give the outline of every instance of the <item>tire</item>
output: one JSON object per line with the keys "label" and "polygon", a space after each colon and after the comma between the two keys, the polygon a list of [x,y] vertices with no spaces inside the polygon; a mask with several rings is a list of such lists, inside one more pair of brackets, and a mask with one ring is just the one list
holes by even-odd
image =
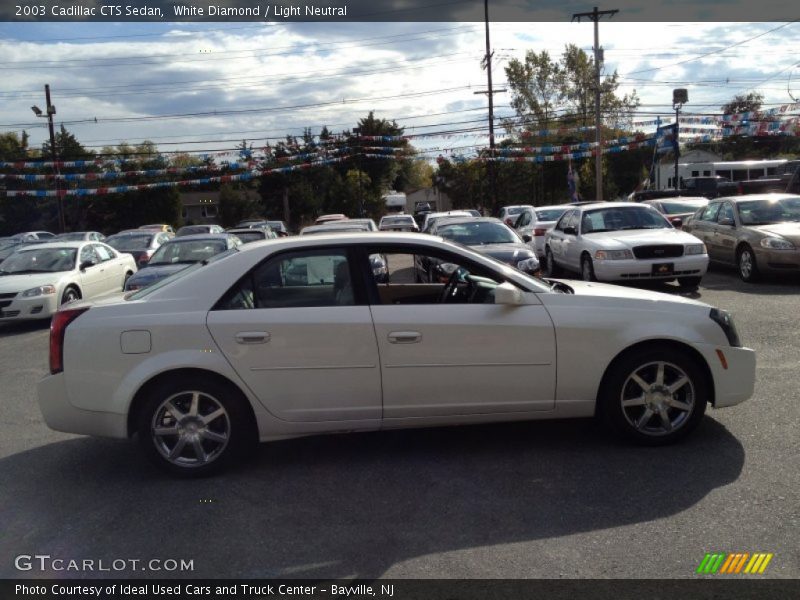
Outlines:
{"label": "tire", "polygon": [[59,306],[62,306],[68,303],[81,299],[81,294],[79,290],[74,286],[70,285],[63,292]]}
{"label": "tire", "polygon": [[551,250],[548,245],[545,252],[545,263],[547,271],[547,275],[550,277],[558,277],[560,274],[560,269],[555,262],[554,257]]}
{"label": "tire", "polygon": [[593,282],[597,281],[594,270],[592,260],[588,255],[584,254],[581,259],[581,279],[585,281]]}
{"label": "tire", "polygon": [[709,398],[710,387],[705,373],[687,353],[671,348],[652,348],[621,356],[612,366],[606,375],[599,399],[601,412],[608,426],[617,434],[641,445],[656,446],[675,442],[692,432],[703,418]]}
{"label": "tire", "polygon": [[[257,440],[256,429],[246,405],[247,399],[234,387],[209,377],[180,376],[159,382],[149,393],[137,417],[137,429],[139,442],[146,456],[159,467],[174,475],[187,478],[208,476],[224,469],[253,449]],[[181,414],[179,418],[169,409],[170,404]]]}
{"label": "tire", "polygon": [[680,277],[678,280],[679,287],[686,290],[693,290],[697,289],[703,277]]}
{"label": "tire", "polygon": [[129,271],[125,274],[122,286],[122,291],[124,291],[128,280],[132,277],[133,273]]}
{"label": "tire", "polygon": [[759,280],[760,274],[756,260],[755,253],[749,245],[744,245],[737,251],[737,268],[741,279],[746,282],[751,283]]}

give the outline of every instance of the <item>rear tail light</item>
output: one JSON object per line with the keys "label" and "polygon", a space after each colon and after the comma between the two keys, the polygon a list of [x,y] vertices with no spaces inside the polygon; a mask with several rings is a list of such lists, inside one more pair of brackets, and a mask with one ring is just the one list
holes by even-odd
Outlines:
{"label": "rear tail light", "polygon": [[545,228],[535,228],[534,231],[534,236],[537,237],[541,237],[546,235],[547,229]]}
{"label": "rear tail light", "polygon": [[138,260],[138,264],[143,265],[148,264],[150,259],[152,256],[154,252],[153,250],[147,250],[139,255]]}
{"label": "rear tail light", "polygon": [[68,325],[78,317],[89,309],[88,307],[77,308],[60,310],[53,314],[50,330],[49,360],[50,370],[51,374],[55,374],[63,371],[63,349],[65,332]]}

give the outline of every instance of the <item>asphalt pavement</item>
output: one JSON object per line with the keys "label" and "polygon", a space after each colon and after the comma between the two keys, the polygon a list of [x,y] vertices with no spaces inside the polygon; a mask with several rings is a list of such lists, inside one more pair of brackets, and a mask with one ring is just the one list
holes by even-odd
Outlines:
{"label": "asphalt pavement", "polygon": [[[253,461],[215,478],[190,481],[174,480],[146,462],[133,442],[95,439],[52,432],[44,425],[36,403],[35,384],[47,370],[48,324],[0,324],[0,524],[0,577],[42,577],[41,573],[17,570],[14,559],[21,555],[46,555],[67,560],[143,560],[120,571],[67,573],[71,577],[109,576],[411,578],[696,578],[695,570],[707,552],[767,552],[775,554],[762,578],[800,578],[800,320],[798,279],[745,284],[731,271],[713,270],[692,296],[733,312],[744,344],[758,351],[757,383],[754,398],[736,407],[711,411],[693,436],[675,446],[643,449],[616,441],[590,420],[527,423],[312,437],[262,445]],[[194,561],[192,571],[139,571],[150,559]],[[655,288],[677,294],[676,286],[664,285]]]}

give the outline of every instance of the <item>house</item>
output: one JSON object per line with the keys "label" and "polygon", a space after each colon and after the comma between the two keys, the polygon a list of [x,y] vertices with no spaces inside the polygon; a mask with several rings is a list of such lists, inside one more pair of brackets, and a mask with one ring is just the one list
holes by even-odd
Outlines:
{"label": "house", "polygon": [[182,208],[181,213],[182,223],[189,224],[218,223],[219,217],[219,203],[220,191],[203,191],[201,192],[181,192],[180,196]]}

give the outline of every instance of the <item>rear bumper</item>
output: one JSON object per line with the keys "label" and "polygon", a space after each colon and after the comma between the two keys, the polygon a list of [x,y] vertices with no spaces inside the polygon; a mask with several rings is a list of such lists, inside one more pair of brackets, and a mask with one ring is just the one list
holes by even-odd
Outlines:
{"label": "rear bumper", "polygon": [[[739,404],[752,397],[755,383],[756,358],[754,349],[701,344],[696,346],[704,357],[711,370],[714,383],[715,392],[714,407],[721,408]],[[718,350],[723,354],[726,364],[723,364],[722,358],[718,355]]]}
{"label": "rear bumper", "polygon": [[127,438],[127,415],[105,412],[89,411],[76,408],[69,402],[65,380],[62,372],[54,375],[47,376],[39,382],[37,387],[38,403],[46,424],[53,430],[70,433],[103,437],[122,438]]}

